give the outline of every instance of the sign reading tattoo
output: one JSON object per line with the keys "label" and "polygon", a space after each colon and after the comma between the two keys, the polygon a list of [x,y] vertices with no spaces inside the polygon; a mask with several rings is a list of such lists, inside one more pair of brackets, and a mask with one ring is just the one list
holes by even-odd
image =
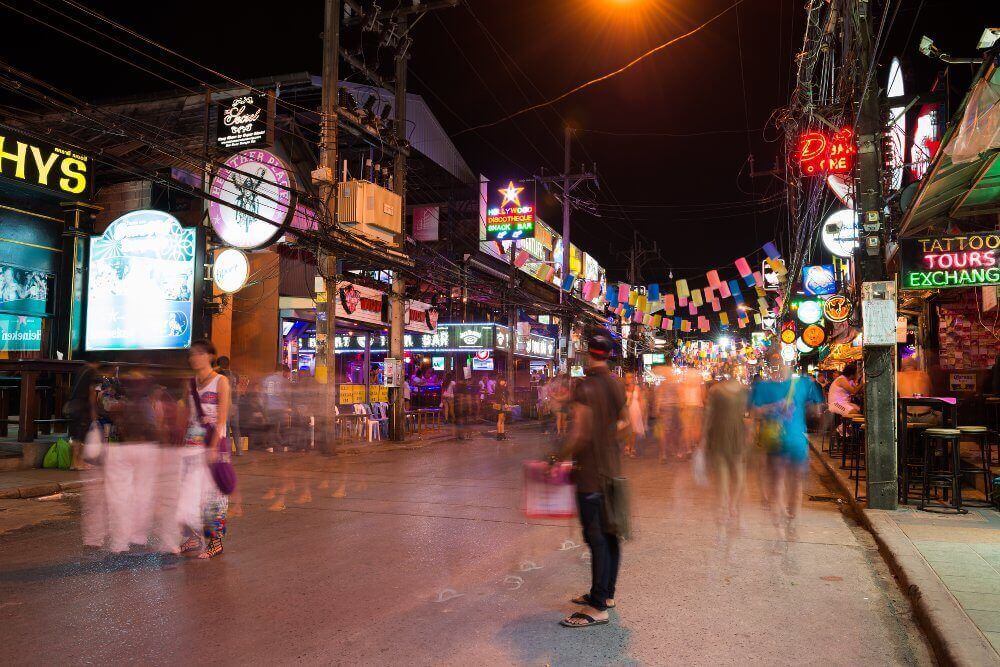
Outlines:
{"label": "sign reading tattoo", "polygon": [[214,199],[210,204],[209,215],[213,229],[226,244],[243,249],[253,249],[268,245],[281,235],[293,210],[291,175],[282,160],[269,151],[252,149],[242,151],[229,157],[213,179],[210,194]]}

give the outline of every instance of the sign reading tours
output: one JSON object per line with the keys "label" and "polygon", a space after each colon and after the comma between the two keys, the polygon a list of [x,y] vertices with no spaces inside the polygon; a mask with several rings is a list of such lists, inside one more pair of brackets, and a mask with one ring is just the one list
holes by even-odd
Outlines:
{"label": "sign reading tours", "polygon": [[909,239],[901,239],[902,259],[901,280],[903,289],[930,289],[1000,285],[1000,232],[992,231],[980,233]]}
{"label": "sign reading tours", "polygon": [[82,199],[87,197],[91,188],[91,162],[89,157],[76,151],[16,135],[0,130],[0,180],[8,179],[43,188],[71,199]]}
{"label": "sign reading tours", "polygon": [[533,237],[535,228],[534,187],[510,181],[506,187],[490,188],[487,202],[486,237],[487,241],[507,241]]}
{"label": "sign reading tours", "polygon": [[845,174],[853,171],[857,149],[852,128],[843,128],[837,132],[821,131],[809,131],[800,135],[796,154],[796,159],[803,176],[824,176],[830,174]]}
{"label": "sign reading tours", "polygon": [[270,146],[273,142],[274,114],[275,97],[273,93],[248,92],[240,96],[220,101],[216,125],[216,141],[218,146],[225,149],[241,149]]}
{"label": "sign reading tours", "polygon": [[212,181],[210,194],[217,200],[210,202],[209,217],[214,230],[226,244],[243,249],[256,249],[270,244],[282,233],[293,209],[291,175],[282,160],[269,151],[253,149],[241,151],[229,157]]}
{"label": "sign reading tours", "polygon": [[91,237],[86,326],[86,349],[90,351],[105,350],[140,350],[185,348],[190,347],[196,247],[196,229],[183,227],[173,215],[157,210],[140,210],[123,215],[110,224],[103,235]]}

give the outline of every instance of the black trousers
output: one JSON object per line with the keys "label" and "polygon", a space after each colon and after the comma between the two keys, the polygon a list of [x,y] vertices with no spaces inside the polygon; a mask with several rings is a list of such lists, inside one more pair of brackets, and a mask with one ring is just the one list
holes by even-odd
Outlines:
{"label": "black trousers", "polygon": [[591,551],[591,560],[592,582],[589,594],[593,608],[600,610],[607,609],[607,600],[614,598],[620,562],[620,542],[618,536],[607,532],[602,522],[602,493],[577,493],[579,516],[582,525],[584,538]]}

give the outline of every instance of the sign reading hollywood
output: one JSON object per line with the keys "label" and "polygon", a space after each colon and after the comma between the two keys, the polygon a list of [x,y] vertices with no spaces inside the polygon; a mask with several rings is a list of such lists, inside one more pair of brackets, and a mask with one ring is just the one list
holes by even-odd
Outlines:
{"label": "sign reading hollywood", "polygon": [[91,184],[91,163],[88,156],[73,150],[13,134],[0,129],[0,180],[7,179],[43,188],[70,199],[82,199],[88,196]]}
{"label": "sign reading hollywood", "polygon": [[533,187],[509,181],[507,187],[491,188],[488,195],[486,223],[486,240],[507,241],[533,237],[535,228],[535,213]]}
{"label": "sign reading hollywood", "polygon": [[992,231],[980,233],[909,239],[901,239],[902,260],[901,277],[902,289],[928,289],[1000,285],[1000,232]]}
{"label": "sign reading hollywood", "polygon": [[110,224],[104,234],[91,238],[86,325],[86,349],[90,351],[172,349],[190,347],[196,250],[196,229],[183,227],[173,215],[157,210],[138,210],[120,217]]}
{"label": "sign reading hollywood", "polygon": [[270,145],[273,141],[274,95],[268,93],[248,92],[239,96],[220,101],[216,125],[216,144],[225,149],[243,149],[255,147],[264,147]]}
{"label": "sign reading hollywood", "polygon": [[242,151],[229,157],[212,181],[210,194],[215,199],[210,203],[209,216],[214,230],[226,244],[243,249],[253,249],[265,246],[272,242],[283,232],[292,209],[292,185],[290,173],[282,160],[269,151],[252,149]]}

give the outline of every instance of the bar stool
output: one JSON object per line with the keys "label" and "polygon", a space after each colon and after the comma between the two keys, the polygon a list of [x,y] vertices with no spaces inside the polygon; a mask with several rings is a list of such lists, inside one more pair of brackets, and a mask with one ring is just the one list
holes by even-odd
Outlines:
{"label": "bar stool", "polygon": [[924,446],[923,433],[930,425],[907,422],[905,426],[905,437],[899,459],[900,479],[900,502],[908,504],[911,486],[922,484],[924,465]]}
{"label": "bar stool", "polygon": [[849,463],[849,458],[852,462],[855,457],[855,450],[864,443],[859,438],[860,432],[859,425],[864,423],[864,418],[859,416],[852,416],[850,417],[842,417],[843,427],[843,434],[841,438],[841,468],[847,470],[851,470],[853,464]]}
{"label": "bar stool", "polygon": [[[960,514],[966,514],[967,510],[962,508],[960,446],[961,433],[958,429],[948,428],[929,428],[924,431],[922,438],[925,448],[922,492],[919,509],[926,511],[938,511],[951,509]],[[942,488],[944,498],[939,509],[928,509],[927,504],[930,500],[930,490],[932,486]],[[941,467],[933,467],[938,446],[943,452]],[[950,487],[951,493],[950,503],[946,495]]]}
{"label": "bar stool", "polygon": [[0,387],[0,437],[7,437],[9,432],[10,406],[10,401],[11,397],[16,395],[20,387],[16,385],[4,385]]}
{"label": "bar stool", "polygon": [[[961,436],[960,440],[973,441],[979,446],[979,465],[964,465],[961,470],[963,474],[982,475],[984,483],[984,491],[987,501],[981,506],[992,506],[992,485],[990,465],[990,431],[984,426],[973,425],[965,426],[957,426]],[[974,503],[974,506],[979,506],[979,503]]]}
{"label": "bar stool", "polygon": [[[991,433],[989,448],[991,464],[995,462],[1000,464],[1000,396],[993,396],[985,398],[984,407],[987,428]],[[993,449],[992,446],[995,441],[997,445],[997,458],[993,459],[992,453]]]}
{"label": "bar stool", "polygon": [[862,470],[866,470],[866,445],[865,441],[866,425],[866,420],[862,417],[851,417],[852,435],[849,471],[849,478],[853,477],[855,484],[855,497],[858,501],[864,499],[860,494],[860,474]]}

